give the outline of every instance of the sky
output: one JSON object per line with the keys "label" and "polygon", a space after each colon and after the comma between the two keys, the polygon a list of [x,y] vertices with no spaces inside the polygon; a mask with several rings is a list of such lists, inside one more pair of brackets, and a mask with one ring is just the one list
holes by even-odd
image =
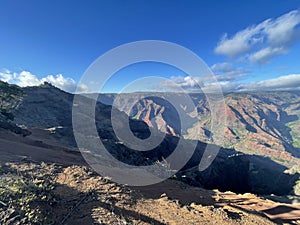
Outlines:
{"label": "sky", "polygon": [[[211,90],[218,84],[225,91],[288,90],[300,89],[300,1],[266,0],[262,1],[256,0],[239,1],[233,0],[187,1],[155,0],[151,1],[141,0],[132,1],[122,0],[59,1],[55,0],[47,1],[30,0],[26,1],[17,0],[0,0],[0,79],[4,81],[22,86],[35,86],[47,81],[64,90],[74,92],[76,88],[80,92],[119,92],[135,80],[148,76],[158,76],[171,81],[166,83],[159,80],[154,84],[149,85],[148,89],[155,90],[170,90],[174,84],[191,91],[197,91],[200,83],[201,88]],[[160,40],[176,43],[194,52],[203,60],[216,76],[216,81],[186,73],[173,66],[154,62],[140,63],[129,66],[115,73],[106,83],[99,86],[99,90],[94,90],[89,83],[84,83],[80,81],[86,70],[96,59],[110,50],[126,43],[144,40]],[[129,90],[146,89],[142,84]]]}

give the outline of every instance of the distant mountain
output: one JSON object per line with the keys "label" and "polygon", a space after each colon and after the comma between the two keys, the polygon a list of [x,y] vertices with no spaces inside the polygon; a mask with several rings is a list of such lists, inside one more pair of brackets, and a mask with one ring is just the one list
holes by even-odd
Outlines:
{"label": "distant mountain", "polygon": [[[211,127],[211,109],[208,100],[204,94],[190,94],[191,98],[194,102],[197,112],[196,120],[193,114],[189,121],[195,121],[195,122],[189,125],[189,129],[181,130],[180,123],[176,110],[167,101],[168,95],[178,95],[179,99],[181,94],[159,93],[159,97],[151,97],[151,93],[140,93],[124,94],[115,103],[118,107],[132,118],[145,121],[150,126],[157,126],[161,132],[177,136],[181,134],[187,139],[198,140],[209,143],[217,144],[227,148],[232,148],[245,153],[267,156],[276,161],[290,166],[295,164],[299,164],[300,148],[300,91],[296,92],[273,92],[251,93],[236,93],[226,94],[224,98],[225,102],[225,108],[218,116],[220,124],[222,117],[226,117],[227,123],[225,129],[225,134],[223,129],[216,127],[212,132]],[[106,104],[112,104],[116,96],[112,94],[104,94],[99,96],[98,100]],[[132,109],[128,108],[129,103],[133,102],[139,100]]]}

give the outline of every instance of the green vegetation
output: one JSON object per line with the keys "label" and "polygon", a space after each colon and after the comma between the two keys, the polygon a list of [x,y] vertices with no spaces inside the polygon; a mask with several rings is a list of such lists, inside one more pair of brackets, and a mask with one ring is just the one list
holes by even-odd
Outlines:
{"label": "green vegetation", "polygon": [[[3,206],[7,207],[18,214],[26,224],[54,224],[47,216],[47,212],[42,211],[42,209],[38,206],[44,203],[45,204],[49,204],[46,202],[53,202],[53,197],[50,191],[54,189],[53,183],[49,176],[45,175],[37,178],[33,178],[30,174],[24,174],[23,172],[9,168],[3,165],[0,169],[0,201],[6,205]],[[38,202],[40,204],[35,204]]]}
{"label": "green vegetation", "polygon": [[298,180],[294,186],[293,188],[294,190],[294,194],[299,195],[300,193],[300,180]]}
{"label": "green vegetation", "polygon": [[276,161],[282,163],[289,163],[289,161],[287,160],[285,160],[281,158],[274,157],[270,157],[272,160],[276,162]]}
{"label": "green vegetation", "polygon": [[17,87],[19,86],[9,84],[5,82],[0,81],[0,116],[2,116],[2,118],[13,121],[14,119],[13,111],[20,103],[22,99],[22,97],[24,93],[22,89],[23,88]]}
{"label": "green vegetation", "polygon": [[6,117],[6,119],[13,121],[14,120],[14,116],[13,113],[7,111],[7,109],[2,109],[1,108],[0,113]]}
{"label": "green vegetation", "polygon": [[299,114],[298,116],[298,120],[291,122],[290,122],[286,124],[291,130],[290,134],[291,134],[293,141],[293,146],[296,148],[300,148],[300,118],[299,120],[300,116]]}
{"label": "green vegetation", "polygon": [[19,103],[22,98],[24,91],[19,87],[18,86],[9,84],[5,82],[0,81],[0,110],[1,114],[5,115],[8,119],[13,119],[13,117],[10,111],[8,110],[11,110],[15,108]]}
{"label": "green vegetation", "polygon": [[1,92],[4,92],[9,94],[10,95],[19,95],[23,94],[23,91],[19,86],[6,83],[7,82],[0,81],[0,88]]}

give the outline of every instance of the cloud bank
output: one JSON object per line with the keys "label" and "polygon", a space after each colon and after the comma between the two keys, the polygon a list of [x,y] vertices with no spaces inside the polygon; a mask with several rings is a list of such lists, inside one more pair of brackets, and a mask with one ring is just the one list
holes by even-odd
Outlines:
{"label": "cloud bank", "polygon": [[[57,74],[56,76],[52,75],[49,75],[45,77],[40,79],[35,75],[30,72],[26,71],[23,71],[19,73],[13,73],[8,70],[4,70],[4,72],[0,72],[0,80],[10,83],[15,84],[22,87],[33,86],[37,86],[43,84],[44,82],[48,82],[57,87],[63,90],[68,92],[73,93],[76,91],[77,85],[75,81],[71,78],[66,78],[61,74]],[[80,92],[87,92],[89,88],[85,85],[81,84],[80,86],[79,84],[77,91]]]}
{"label": "cloud bank", "polygon": [[300,90],[300,74],[288,74],[290,75],[286,75],[271,79],[264,80],[255,82],[251,82],[243,84],[240,84],[237,88],[237,90],[242,91],[281,91],[285,90],[287,91],[296,90]]}
{"label": "cloud bank", "polygon": [[[197,92],[201,91],[208,92],[215,92],[221,89],[224,92],[236,92],[259,91],[291,91],[300,90],[300,74],[290,74],[275,78],[254,82],[243,83],[236,81],[232,81],[228,80],[224,81],[214,81],[202,80],[198,77],[193,77],[189,76],[185,77],[171,77],[169,82],[161,82],[161,87],[169,89],[170,91],[175,89],[179,87],[189,92]],[[194,82],[182,82],[186,80],[191,80]]]}
{"label": "cloud bank", "polygon": [[236,57],[244,55],[244,56],[249,62],[254,63],[264,64],[266,63],[275,56],[287,53],[294,42],[300,39],[300,31],[299,27],[300,23],[300,10],[294,10],[275,19],[268,19],[258,24],[250,26],[243,30],[239,31],[231,37],[226,33],[223,36],[215,48],[215,53],[231,57]]}

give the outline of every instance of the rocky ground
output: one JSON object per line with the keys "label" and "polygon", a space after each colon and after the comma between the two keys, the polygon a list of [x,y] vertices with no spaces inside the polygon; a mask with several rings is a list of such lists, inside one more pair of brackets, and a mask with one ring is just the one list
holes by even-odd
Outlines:
{"label": "rocky ground", "polygon": [[62,145],[54,139],[49,138],[49,131],[40,131],[31,130],[32,134],[27,137],[17,134],[9,133],[5,131],[0,132],[0,160],[1,164],[0,175],[0,224],[127,224],[277,224],[299,224],[300,214],[300,206],[297,199],[291,200],[286,197],[270,196],[259,197],[252,194],[236,194],[232,192],[221,192],[217,190],[208,190],[198,187],[193,187],[173,179],[168,180],[156,185],[141,187],[130,187],[117,184],[95,173],[87,166],[79,153]]}
{"label": "rocky ground", "polygon": [[[116,184],[105,178],[98,175],[85,166],[62,166],[54,164],[24,162],[22,163],[7,163],[1,166],[0,183],[0,216],[1,224],[125,224],[260,224],[270,224],[287,222],[291,224],[296,224],[299,217],[300,206],[279,205],[269,200],[263,200],[253,195],[237,195],[233,193],[222,193],[189,186],[173,180],[169,180],[157,185],[139,188],[132,188]],[[288,217],[286,211],[290,212]],[[254,206],[259,206],[260,210]]]}

